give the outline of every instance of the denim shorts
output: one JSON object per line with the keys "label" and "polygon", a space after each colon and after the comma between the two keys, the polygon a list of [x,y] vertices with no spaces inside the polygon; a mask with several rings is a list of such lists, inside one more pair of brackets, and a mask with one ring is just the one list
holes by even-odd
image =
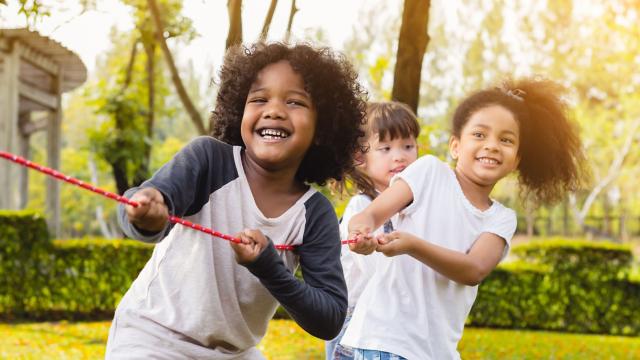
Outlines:
{"label": "denim shorts", "polygon": [[353,359],[356,360],[408,360],[405,358],[397,355],[382,351],[356,348],[353,351]]}
{"label": "denim shorts", "polygon": [[352,315],[353,307],[350,307],[347,312],[347,315],[344,322],[341,330],[339,334],[333,339],[329,341],[325,342],[325,356],[326,360],[353,360],[353,349],[347,346],[341,345],[339,344],[346,330]]}

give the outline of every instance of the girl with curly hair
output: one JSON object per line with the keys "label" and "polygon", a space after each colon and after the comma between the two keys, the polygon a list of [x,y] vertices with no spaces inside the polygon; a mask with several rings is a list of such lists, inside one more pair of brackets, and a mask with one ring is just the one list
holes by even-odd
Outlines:
{"label": "girl with curly hair", "polygon": [[[375,250],[389,257],[380,263],[361,295],[341,344],[354,347],[354,359],[384,358],[395,359],[458,359],[457,343],[461,339],[465,320],[475,300],[479,284],[507,254],[516,228],[516,213],[489,197],[497,181],[517,170],[524,193],[539,203],[550,202],[560,199],[579,185],[584,159],[576,128],[566,115],[560,87],[551,81],[536,79],[524,79],[481,91],[470,96],[459,105],[453,117],[453,132],[449,144],[451,157],[456,161],[454,169],[434,156],[423,156],[391,180],[391,185],[362,212],[352,217],[348,225],[350,237],[358,237],[358,243],[350,244],[351,250],[367,255]],[[399,212],[398,231],[373,237],[371,231]]]}
{"label": "girl with curly hair", "polygon": [[[316,337],[331,339],[340,331],[347,310],[347,292],[340,263],[340,237],[336,215],[329,201],[308,184],[323,184],[329,179],[340,179],[353,164],[365,108],[364,93],[350,64],[342,57],[325,48],[318,49],[305,45],[288,46],[276,43],[234,48],[227,53],[220,75],[221,84],[212,118],[215,124],[212,137],[200,137],[191,142],[140,187],[128,190],[125,195],[142,205],[136,208],[129,206],[119,208],[120,224],[127,235],[148,242],[158,242],[150,259],[119,304],[111,327],[107,348],[107,358],[176,358],[263,359],[256,345],[266,333],[268,323],[280,303],[300,326]],[[185,227],[172,227],[166,222],[171,213],[225,233],[235,233],[242,243],[227,243]],[[294,245],[295,251],[276,250],[275,245]],[[304,282],[292,275],[299,264]]]}

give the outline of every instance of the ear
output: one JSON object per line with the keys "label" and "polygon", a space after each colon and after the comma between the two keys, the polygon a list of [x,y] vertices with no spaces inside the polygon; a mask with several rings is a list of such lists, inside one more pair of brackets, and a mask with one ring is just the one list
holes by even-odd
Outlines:
{"label": "ear", "polygon": [[449,140],[449,149],[451,157],[455,160],[457,160],[459,155],[459,139],[455,136],[452,135]]}

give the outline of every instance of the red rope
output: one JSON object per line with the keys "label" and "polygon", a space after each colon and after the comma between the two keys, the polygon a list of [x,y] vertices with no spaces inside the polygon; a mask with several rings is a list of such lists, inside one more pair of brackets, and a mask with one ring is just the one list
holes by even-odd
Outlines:
{"label": "red rope", "polygon": [[[6,152],[0,150],[0,157],[7,159],[23,166],[31,168],[58,179],[72,184],[101,195],[119,202],[133,206],[138,207],[138,203],[129,199],[111,192],[101,189],[77,179],[63,174],[55,170],[32,162],[19,156]],[[203,226],[175,216],[170,215],[168,220],[172,223],[177,223],[225,240],[237,243],[241,242],[240,238],[233,237]],[[295,249],[295,245],[275,245],[275,248],[281,250],[291,250]],[[343,240],[342,244],[355,243],[357,240]]]}

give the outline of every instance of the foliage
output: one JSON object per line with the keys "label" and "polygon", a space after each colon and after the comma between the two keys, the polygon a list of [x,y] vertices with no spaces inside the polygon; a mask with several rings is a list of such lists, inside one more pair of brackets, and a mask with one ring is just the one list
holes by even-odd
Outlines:
{"label": "foliage", "polygon": [[47,279],[41,275],[49,275],[48,257],[51,247],[44,218],[36,213],[25,211],[16,212],[0,211],[0,313],[9,317],[26,313],[33,302],[38,301],[40,289],[47,285]]}
{"label": "foliage", "polygon": [[99,239],[63,240],[49,241],[45,222],[42,217],[30,212],[0,212],[0,316],[4,318],[98,318],[111,315],[117,303],[150,256],[153,246],[130,240],[109,240]]}
{"label": "foliage", "polygon": [[632,255],[630,247],[607,243],[597,243],[586,241],[553,239],[514,246],[512,252],[521,261],[499,266],[480,286],[477,299],[467,322],[475,326],[538,329],[573,332],[636,335],[640,334],[640,282],[629,279]]}
{"label": "foliage", "polygon": [[[583,359],[605,358],[610,359],[631,359],[640,357],[640,338],[552,333],[548,332],[503,330],[466,328],[459,346],[460,355],[464,359]],[[79,323],[58,322],[46,323],[0,324],[0,333],[5,334],[0,340],[0,358],[43,359],[84,359],[103,358],[110,322],[95,322]],[[324,359],[324,342],[305,333],[292,320],[273,320],[269,325],[267,334],[258,346],[267,359],[289,360],[300,359]]]}

